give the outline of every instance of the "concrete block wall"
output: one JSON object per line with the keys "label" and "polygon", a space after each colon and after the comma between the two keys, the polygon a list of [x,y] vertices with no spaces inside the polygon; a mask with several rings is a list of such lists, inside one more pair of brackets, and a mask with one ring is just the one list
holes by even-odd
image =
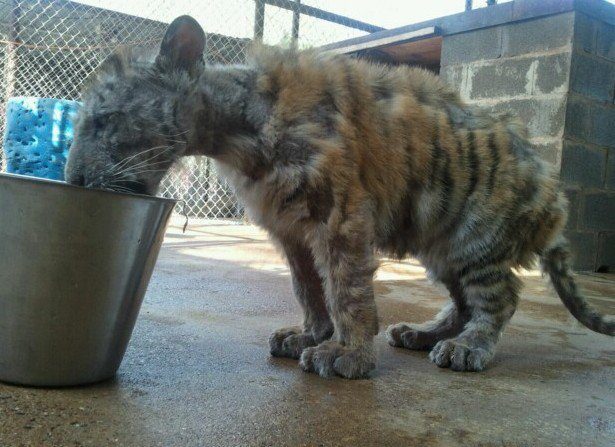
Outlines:
{"label": "concrete block wall", "polygon": [[512,112],[526,121],[531,139],[545,159],[559,167],[561,162],[562,142],[565,124],[567,95],[569,86],[573,36],[574,32],[574,12],[523,22],[509,23],[494,27],[476,30],[444,37],[443,42],[440,74],[452,85],[458,88],[462,97],[466,102],[479,105],[495,112]]}
{"label": "concrete block wall", "polygon": [[561,178],[566,185],[570,201],[571,218],[568,225],[568,237],[575,243],[579,266],[586,269],[611,270],[615,267],[615,26],[580,12],[576,12],[570,78],[562,155]]}
{"label": "concrete block wall", "polygon": [[513,112],[527,123],[531,140],[543,158],[555,165],[565,185],[570,202],[570,219],[566,230],[575,254],[575,267],[579,270],[596,270],[615,267],[615,91],[615,34],[613,26],[577,11],[562,13],[444,36],[441,60],[441,76],[458,90],[465,101],[495,111]]}

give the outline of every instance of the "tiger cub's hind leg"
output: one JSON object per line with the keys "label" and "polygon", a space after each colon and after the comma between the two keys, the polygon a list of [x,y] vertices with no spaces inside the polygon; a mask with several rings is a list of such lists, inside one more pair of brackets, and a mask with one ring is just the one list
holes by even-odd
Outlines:
{"label": "tiger cub's hind leg", "polygon": [[460,278],[460,282],[465,300],[464,304],[469,317],[462,332],[455,337],[439,341],[430,353],[430,359],[440,367],[448,367],[456,371],[479,371],[483,370],[495,354],[495,349],[501,333],[516,309],[518,298],[518,292],[521,285],[520,281],[513,273],[509,267],[501,265],[477,266],[466,269]]}
{"label": "tiger cub's hind leg", "polygon": [[387,339],[390,345],[396,347],[401,347],[413,350],[430,350],[441,340],[456,336],[462,331],[467,320],[466,316],[463,311],[463,300],[459,284],[455,281],[451,281],[446,284],[451,296],[452,301],[445,306],[441,310],[434,319],[423,324],[401,323],[395,324],[388,327],[386,333]]}

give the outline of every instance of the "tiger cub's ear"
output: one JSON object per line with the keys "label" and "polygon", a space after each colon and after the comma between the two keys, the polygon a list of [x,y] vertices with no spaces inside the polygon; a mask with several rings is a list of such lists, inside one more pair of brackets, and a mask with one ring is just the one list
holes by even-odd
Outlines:
{"label": "tiger cub's ear", "polygon": [[189,70],[202,61],[205,44],[205,33],[197,21],[191,17],[186,15],[176,18],[169,26],[162,41],[159,54],[157,58],[157,63],[163,60],[170,63],[173,67],[185,70]]}

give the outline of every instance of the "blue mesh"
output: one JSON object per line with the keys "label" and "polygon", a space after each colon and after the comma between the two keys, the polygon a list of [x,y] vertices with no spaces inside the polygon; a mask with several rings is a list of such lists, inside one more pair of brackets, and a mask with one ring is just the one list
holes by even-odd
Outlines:
{"label": "blue mesh", "polygon": [[69,149],[73,139],[73,120],[81,103],[73,101],[49,98],[23,97],[15,97],[9,99],[7,106],[6,127],[3,146],[4,148],[7,172],[51,179],[64,180],[64,168]]}

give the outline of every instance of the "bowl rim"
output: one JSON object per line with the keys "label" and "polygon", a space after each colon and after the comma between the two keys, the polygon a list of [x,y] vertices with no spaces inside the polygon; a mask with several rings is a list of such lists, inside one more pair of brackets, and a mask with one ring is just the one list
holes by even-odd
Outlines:
{"label": "bowl rim", "polygon": [[176,204],[181,200],[170,198],[146,195],[144,194],[128,193],[110,190],[88,188],[70,184],[60,180],[55,180],[18,174],[12,173],[0,172],[0,179],[3,178],[13,179],[25,182],[46,186],[51,186],[76,190],[84,192],[88,194],[105,195],[113,195],[124,198],[129,198]]}

